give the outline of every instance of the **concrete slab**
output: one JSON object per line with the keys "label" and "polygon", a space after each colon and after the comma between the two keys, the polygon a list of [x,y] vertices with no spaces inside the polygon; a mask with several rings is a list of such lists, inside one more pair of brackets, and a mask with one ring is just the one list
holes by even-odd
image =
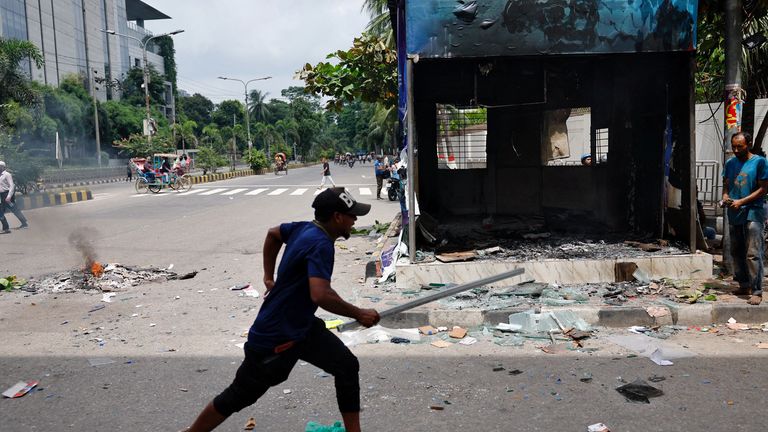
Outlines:
{"label": "concrete slab", "polygon": [[523,275],[500,282],[497,286],[505,286],[532,279],[538,282],[565,284],[608,283],[615,282],[614,268],[617,262],[634,262],[653,279],[669,278],[674,279],[701,280],[712,278],[713,259],[711,254],[700,252],[695,254],[673,255],[631,258],[567,260],[563,259],[550,259],[520,262],[510,261],[481,261],[450,263],[404,264],[398,265],[396,278],[397,288],[404,289],[412,289],[428,283],[451,283],[462,284],[494,274],[521,267],[527,272]]}

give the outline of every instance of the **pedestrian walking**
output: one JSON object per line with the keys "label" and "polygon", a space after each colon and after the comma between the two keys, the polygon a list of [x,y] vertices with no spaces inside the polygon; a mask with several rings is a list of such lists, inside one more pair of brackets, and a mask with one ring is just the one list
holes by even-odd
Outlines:
{"label": "pedestrian walking", "polygon": [[730,250],[734,266],[734,281],[739,282],[739,289],[733,294],[740,295],[750,295],[748,303],[752,305],[759,305],[762,301],[762,289],[764,250],[763,232],[765,224],[764,196],[768,193],[768,163],[764,157],[752,153],[744,133],[739,132],[733,135],[731,143],[734,156],[726,162],[723,175],[724,185],[721,205],[727,208],[731,243]]}
{"label": "pedestrian walking", "polygon": [[327,180],[336,188],[336,185],[331,176],[330,166],[326,158],[322,158],[322,178],[320,186],[318,186],[318,190],[324,188]]}
{"label": "pedestrian walking", "polygon": [[387,165],[384,163],[383,159],[380,155],[374,163],[374,171],[376,179],[377,186],[377,190],[376,199],[378,200],[383,199],[379,196],[383,187],[383,183],[384,179],[388,177],[388,173],[389,173]]}
{"label": "pedestrian walking", "polygon": [[[335,377],[336,397],[346,431],[356,432],[361,431],[359,417],[360,407],[359,362],[347,347],[326,328],[322,320],[314,316],[318,306],[334,314],[354,318],[367,328],[374,325],[381,319],[375,309],[361,309],[343,300],[331,287],[331,276],[334,264],[334,241],[340,237],[349,238],[357,217],[368,213],[371,205],[359,203],[343,188],[330,188],[318,194],[312,205],[315,217],[315,221],[286,223],[269,229],[263,247],[263,261],[265,292],[264,301],[250,330],[244,347],[245,357],[230,386],[217,396],[204,408],[187,432],[211,431],[232,414],[252,405],[270,388],[286,380],[299,359],[310,363]],[[277,256],[284,243],[286,247],[274,280],[274,273]]]}
{"label": "pedestrian walking", "polygon": [[6,164],[4,161],[0,161],[0,223],[2,226],[1,234],[8,234],[10,233],[8,221],[5,217],[5,212],[7,208],[14,214],[21,224],[17,229],[24,229],[28,227],[28,221],[15,203],[15,187],[12,176],[9,171],[6,170]]}
{"label": "pedestrian walking", "polygon": [[127,175],[126,180],[127,182],[131,182],[132,181],[132,177],[133,169],[132,162],[129,158],[127,165],[127,169],[126,173]]}

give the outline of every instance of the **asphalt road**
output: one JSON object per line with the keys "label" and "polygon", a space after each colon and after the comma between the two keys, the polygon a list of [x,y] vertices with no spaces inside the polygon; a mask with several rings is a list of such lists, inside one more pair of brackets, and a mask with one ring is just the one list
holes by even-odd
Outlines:
{"label": "asphalt road", "polygon": [[[310,204],[320,178],[320,167],[291,170],[288,176],[265,175],[195,186],[196,192],[185,196],[171,191],[138,197],[127,183],[94,187],[94,201],[28,211],[31,227],[0,238],[0,272],[32,277],[82,267],[82,258],[67,239],[74,230],[85,229],[92,238],[98,260],[141,266],[173,267],[176,272],[200,271],[194,279],[144,284],[118,293],[111,303],[102,303],[99,292],[53,293],[0,293],[0,391],[22,380],[40,380],[40,388],[19,399],[0,399],[0,431],[177,431],[188,425],[206,402],[228,384],[243,355],[238,346],[261,304],[261,298],[239,297],[229,286],[261,280],[261,246],[266,229],[283,221],[311,219]],[[586,343],[594,352],[567,351],[552,355],[541,352],[542,341],[527,341],[522,348],[496,345],[489,340],[441,349],[425,344],[412,345],[378,344],[353,347],[360,359],[364,430],[385,431],[585,431],[588,425],[602,421],[614,431],[765,431],[763,411],[768,375],[761,371],[768,352],[753,346],[768,339],[761,331],[702,333],[694,329],[672,337],[672,342],[690,348],[698,356],[675,361],[675,366],[662,367],[606,341],[606,329]],[[288,381],[271,390],[261,401],[229,419],[219,430],[241,431],[248,416],[257,418],[257,431],[303,431],[308,420],[328,424],[338,419],[332,380],[310,365],[299,364]],[[333,286],[354,303],[375,239],[355,236],[337,250]],[[376,190],[371,165],[349,168],[331,165],[335,182],[347,186],[360,201],[373,203],[372,213],[358,221],[358,227],[392,219],[399,203],[377,200],[364,189]],[[665,393],[646,404],[629,403],[615,390],[622,382],[657,375],[666,379],[654,385]],[[112,363],[91,367],[90,360],[111,359]],[[579,381],[591,373],[591,383]],[[106,306],[89,313],[94,305]]]}
{"label": "asphalt road", "polygon": [[[76,230],[85,230],[92,239],[99,260],[143,266],[150,265],[165,266],[174,262],[177,269],[192,269],[209,264],[231,263],[235,258],[260,252],[266,229],[283,222],[312,219],[311,203],[321,179],[321,167],[290,169],[288,175],[266,175],[245,177],[193,186],[190,194],[164,190],[158,194],[137,194],[129,183],[92,186],[94,200],[26,211],[31,227],[0,238],[5,257],[0,262],[0,275],[9,273],[27,277],[59,271],[79,264],[84,260],[67,239]],[[373,204],[372,212],[358,220],[356,226],[372,225],[375,220],[390,221],[399,210],[399,203],[375,199],[375,180],[371,163],[353,168],[331,165],[333,177],[338,185],[346,186],[359,201]],[[15,216],[8,214],[12,228],[17,225]]]}

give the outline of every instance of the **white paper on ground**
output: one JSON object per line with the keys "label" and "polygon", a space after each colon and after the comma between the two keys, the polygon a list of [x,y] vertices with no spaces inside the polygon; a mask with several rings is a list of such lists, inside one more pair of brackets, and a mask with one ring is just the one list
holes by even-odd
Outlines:
{"label": "white paper on ground", "polygon": [[256,289],[252,287],[247,287],[249,288],[246,288],[241,291],[243,296],[257,298],[259,297],[259,293]]}
{"label": "white paper on ground", "polygon": [[616,344],[636,353],[640,356],[649,358],[657,352],[660,359],[671,360],[685,358],[696,357],[697,353],[672,342],[658,339],[648,336],[640,334],[631,334],[627,335],[611,335],[604,338],[612,343]]}
{"label": "white paper on ground", "polygon": [[673,362],[668,360],[664,359],[661,353],[660,349],[656,349],[651,355],[650,358],[652,361],[658,365],[663,366],[669,366],[674,364]]}
{"label": "white paper on ground", "polygon": [[349,347],[361,344],[369,343],[388,342],[394,337],[398,337],[407,339],[413,342],[420,341],[419,329],[390,329],[377,325],[370,328],[352,331],[340,332],[339,337],[345,345]]}
{"label": "white paper on ground", "polygon": [[102,296],[102,301],[105,302],[111,303],[112,302],[111,298],[116,296],[116,293],[104,293]]}
{"label": "white paper on ground", "polygon": [[458,343],[462,345],[471,345],[477,342],[477,339],[473,337],[469,336],[466,336],[466,337],[459,341]]}

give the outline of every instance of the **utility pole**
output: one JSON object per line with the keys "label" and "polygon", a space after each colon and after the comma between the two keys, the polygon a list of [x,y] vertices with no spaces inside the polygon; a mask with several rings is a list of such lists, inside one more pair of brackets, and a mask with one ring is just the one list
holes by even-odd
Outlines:
{"label": "utility pole", "polygon": [[96,148],[98,168],[102,167],[101,147],[100,138],[99,118],[98,113],[96,87],[96,75],[98,72],[95,68],[93,71],[91,84],[93,104],[94,116],[95,139],[96,143]]}
{"label": "utility pole", "polygon": [[232,157],[232,171],[236,170],[235,169],[236,163],[236,135],[235,131],[236,121],[236,116],[233,112],[233,136]]}
{"label": "utility pole", "polygon": [[[741,79],[740,62],[742,54],[741,44],[742,40],[742,0],[726,0],[725,7],[725,68],[725,115],[722,169],[731,154],[731,137],[741,131],[741,122],[742,106],[744,94],[741,85]],[[728,213],[726,209],[723,213],[723,261],[729,271],[733,272],[733,262],[730,253],[731,241],[729,231]]]}

